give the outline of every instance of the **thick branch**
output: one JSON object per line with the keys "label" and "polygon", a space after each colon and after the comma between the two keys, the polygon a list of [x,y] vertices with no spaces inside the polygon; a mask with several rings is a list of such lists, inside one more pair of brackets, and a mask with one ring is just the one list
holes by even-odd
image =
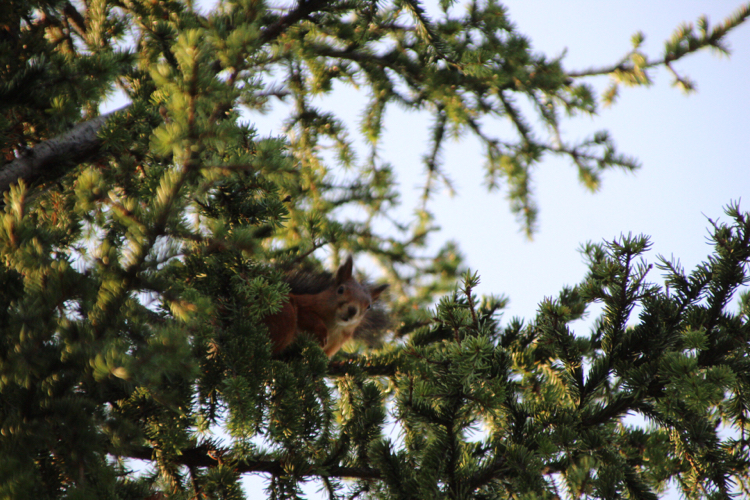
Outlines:
{"label": "thick branch", "polygon": [[[303,470],[297,472],[299,476],[306,477],[340,477],[364,479],[381,479],[381,474],[379,470],[370,468],[330,466],[321,467],[310,465]],[[222,460],[221,455],[203,446],[184,450],[176,459],[177,464],[192,467],[210,467],[218,465]],[[233,468],[240,473],[250,473],[254,472],[269,473],[275,475],[281,475],[287,473],[283,462],[270,460],[254,460],[252,461],[243,461],[233,464]],[[140,447],[129,452],[125,457],[142,460],[154,461],[154,449],[147,447]]]}
{"label": "thick branch", "polygon": [[[15,184],[22,179],[28,183],[38,180],[58,167],[63,161],[72,165],[76,165],[91,158],[98,152],[101,142],[98,137],[98,133],[108,117],[124,109],[124,107],[107,114],[77,125],[63,135],[45,141],[37,145],[26,154],[14,160],[0,169],[0,193],[7,191],[11,185]],[[288,13],[262,32],[261,41],[267,43],[277,38],[290,26],[307,17],[311,14],[322,9],[328,4],[330,0],[301,0],[296,8]]]}
{"label": "thick branch", "polygon": [[319,10],[327,4],[330,0],[300,0],[297,7],[282,17],[275,23],[264,30],[261,35],[261,42],[267,43],[275,39],[285,30],[290,26],[305,18],[314,12]]}
{"label": "thick branch", "polygon": [[76,164],[89,159],[98,152],[101,142],[98,136],[99,131],[109,117],[126,108],[121,108],[107,114],[79,124],[60,136],[45,141],[37,145],[26,154],[5,165],[0,171],[0,192],[4,192],[21,179],[29,183],[44,177],[51,171],[59,167],[61,163],[66,162]]}

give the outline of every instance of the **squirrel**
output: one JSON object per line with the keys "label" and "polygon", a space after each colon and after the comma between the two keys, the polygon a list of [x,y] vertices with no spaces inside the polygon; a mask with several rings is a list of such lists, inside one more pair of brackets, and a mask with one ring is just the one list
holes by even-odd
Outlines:
{"label": "squirrel", "polygon": [[308,332],[318,340],[325,353],[331,358],[353,335],[365,318],[373,303],[390,285],[386,284],[375,286],[358,282],[353,276],[353,262],[351,254],[338,269],[334,275],[324,274],[317,275],[299,274],[291,276],[289,280],[292,290],[280,311],[265,318],[264,322],[268,329],[272,344],[273,353],[278,354],[291,344],[301,332]]}

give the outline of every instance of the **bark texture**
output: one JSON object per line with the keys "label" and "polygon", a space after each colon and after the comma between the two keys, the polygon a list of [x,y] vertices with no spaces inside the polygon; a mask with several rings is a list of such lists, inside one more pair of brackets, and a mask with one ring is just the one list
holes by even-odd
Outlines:
{"label": "bark texture", "polygon": [[68,163],[72,166],[91,159],[98,152],[101,142],[98,136],[99,131],[109,117],[123,110],[127,106],[88,121],[78,124],[69,131],[59,136],[40,143],[24,155],[3,166],[0,170],[0,192],[5,192],[22,179],[28,184],[32,183],[44,177],[63,163]]}

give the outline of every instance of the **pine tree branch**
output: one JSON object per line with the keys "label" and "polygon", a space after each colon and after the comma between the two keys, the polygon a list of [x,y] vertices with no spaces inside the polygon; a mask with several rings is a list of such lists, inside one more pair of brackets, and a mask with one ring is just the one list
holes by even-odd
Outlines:
{"label": "pine tree branch", "polygon": [[[641,70],[663,65],[668,66],[672,62],[692,53],[707,47],[712,47],[723,52],[726,51],[721,43],[726,34],[750,18],[750,3],[742,6],[722,23],[714,28],[710,33],[704,31],[700,38],[691,38],[692,32],[692,25],[686,25],[691,30],[685,33],[679,40],[680,42],[687,41],[687,44],[674,43],[674,39],[668,42],[666,54],[661,59],[646,61],[637,68]],[[612,65],[598,68],[590,68],[586,70],[567,72],[568,77],[577,78],[610,74],[617,71],[630,72],[635,69],[635,64],[629,62],[635,51],[634,49],[624,56],[619,62]]]}
{"label": "pine tree branch", "polygon": [[[352,467],[330,466],[320,467],[313,465],[298,468],[296,474],[302,477],[334,477],[368,479],[382,479],[380,471],[376,469],[361,467]],[[175,458],[176,464],[189,467],[213,467],[219,465],[222,461],[221,453],[205,446],[181,450],[181,454]],[[269,460],[247,460],[233,464],[233,469],[240,473],[266,472],[275,475],[282,475],[288,473],[283,461]],[[149,447],[138,447],[130,450],[125,454],[117,454],[121,457],[149,461],[154,460],[154,449]]]}
{"label": "pine tree branch", "polygon": [[282,17],[275,23],[263,31],[260,39],[261,43],[267,43],[278,38],[285,29],[308,16],[314,12],[319,10],[327,4],[334,3],[327,0],[300,0],[296,9],[292,10]]}
{"label": "pine tree branch", "polygon": [[98,133],[108,118],[126,108],[126,106],[119,109],[85,122],[77,124],[69,131],[57,137],[49,139],[38,144],[22,156],[5,165],[0,171],[0,192],[5,192],[14,184],[23,179],[28,185],[47,176],[53,171],[59,171],[61,166],[68,164],[75,165],[91,158],[98,152],[101,142],[98,137]]}
{"label": "pine tree branch", "polygon": [[[585,70],[577,71],[572,71],[566,72],[567,76],[571,78],[580,78],[585,77],[607,75],[616,72],[616,71],[629,72],[633,70],[635,66],[631,63],[628,62],[633,52],[631,51],[618,62],[609,66],[605,66],[597,68],[589,68]],[[639,67],[645,69],[665,64],[666,62],[666,58],[653,61],[648,61]]]}
{"label": "pine tree branch", "polygon": [[477,474],[469,481],[469,490],[475,491],[489,483],[498,476],[498,473],[503,472],[510,472],[505,457],[496,455],[492,463]]}
{"label": "pine tree branch", "polygon": [[[61,135],[38,144],[25,154],[0,168],[0,193],[7,191],[10,187],[22,179],[30,184],[49,175],[52,170],[67,171],[66,166],[73,166],[91,159],[99,150],[101,143],[97,134],[108,118],[127,108],[130,104],[106,114],[76,125],[69,131]],[[261,43],[267,43],[277,38],[290,26],[326,6],[331,0],[301,0],[298,6],[262,32],[260,39]]]}
{"label": "pine tree branch", "polygon": [[73,27],[78,33],[81,37],[85,37],[87,31],[85,18],[81,14],[70,2],[66,2],[63,8],[63,12]]}
{"label": "pine tree branch", "polygon": [[363,373],[370,377],[383,376],[394,376],[398,365],[394,362],[382,364],[370,364],[366,365],[362,364],[361,360],[355,359],[344,361],[334,361],[329,364],[328,375],[333,376],[344,376],[350,374]]}

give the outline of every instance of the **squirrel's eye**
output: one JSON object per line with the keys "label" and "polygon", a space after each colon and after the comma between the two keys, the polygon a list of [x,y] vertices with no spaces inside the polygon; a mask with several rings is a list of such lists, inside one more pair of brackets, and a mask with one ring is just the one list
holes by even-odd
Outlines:
{"label": "squirrel's eye", "polygon": [[338,288],[337,293],[340,295],[344,293],[345,289],[345,288],[343,285]]}
{"label": "squirrel's eye", "polygon": [[369,310],[371,307],[372,306],[368,304],[367,309]]}

